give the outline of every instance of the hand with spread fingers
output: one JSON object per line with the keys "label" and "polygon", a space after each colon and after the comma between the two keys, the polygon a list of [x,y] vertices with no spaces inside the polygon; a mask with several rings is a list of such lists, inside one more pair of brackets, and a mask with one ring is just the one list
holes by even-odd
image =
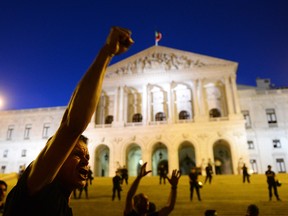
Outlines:
{"label": "hand with spread fingers", "polygon": [[172,173],[171,178],[167,177],[168,180],[172,187],[172,188],[176,188],[178,184],[179,178],[180,180],[181,175],[180,171],[175,169],[175,170],[172,171]]}

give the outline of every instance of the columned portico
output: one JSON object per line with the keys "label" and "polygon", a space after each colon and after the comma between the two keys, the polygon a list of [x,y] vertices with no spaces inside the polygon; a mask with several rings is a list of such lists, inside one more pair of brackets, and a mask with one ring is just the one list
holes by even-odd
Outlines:
{"label": "columned portico", "polygon": [[[236,86],[236,75],[237,63],[230,61],[164,47],[153,47],[108,67],[103,86],[103,91],[93,119],[84,133],[89,139],[91,166],[95,176],[113,176],[116,170],[125,165],[130,171],[130,176],[137,175],[140,164],[147,161],[147,170],[151,169],[153,175],[157,175],[159,166],[163,164],[167,167],[170,174],[173,169],[179,169],[183,174],[188,174],[191,167],[196,166],[203,171],[208,162],[214,165],[220,161],[222,174],[239,174],[239,164],[243,163],[250,164],[254,173],[263,173],[268,162],[282,172],[287,171],[282,167],[288,167],[287,144],[285,117],[286,104],[282,101],[287,101],[288,94],[283,90],[278,90],[266,92],[258,92],[254,89],[239,91]],[[36,110],[1,112],[0,149],[3,153],[1,172],[18,171],[19,165],[28,164],[37,156],[39,145],[55,132],[65,109],[49,108]],[[27,128],[27,123],[36,136],[23,141],[23,129]],[[29,157],[16,159],[9,163],[10,157],[16,157],[21,152],[29,151]],[[263,99],[273,96],[273,104]],[[13,132],[18,135],[14,137],[4,137]],[[44,124],[44,129],[37,127]],[[267,115],[271,121],[266,122]],[[245,122],[242,113],[244,113]]]}

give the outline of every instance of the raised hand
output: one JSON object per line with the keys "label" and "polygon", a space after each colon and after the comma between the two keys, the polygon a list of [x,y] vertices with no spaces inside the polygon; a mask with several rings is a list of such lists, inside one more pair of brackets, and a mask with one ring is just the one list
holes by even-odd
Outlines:
{"label": "raised hand", "polygon": [[139,175],[141,178],[145,176],[149,173],[153,171],[150,171],[152,170],[146,171],[146,168],[147,162],[145,162],[141,167]]}
{"label": "raised hand", "polygon": [[175,170],[172,171],[172,173],[171,178],[167,177],[168,180],[172,187],[173,189],[173,187],[177,187],[179,179],[181,176],[181,175],[180,171],[175,169]]}
{"label": "raised hand", "polygon": [[126,51],[134,42],[131,37],[131,31],[127,29],[119,27],[112,27],[109,35],[106,42],[106,45],[109,49],[109,53],[111,56],[120,54]]}

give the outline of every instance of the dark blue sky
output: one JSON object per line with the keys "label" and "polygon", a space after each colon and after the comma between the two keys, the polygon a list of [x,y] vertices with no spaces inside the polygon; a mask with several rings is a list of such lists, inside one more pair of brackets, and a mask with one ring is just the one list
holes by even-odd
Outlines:
{"label": "dark blue sky", "polygon": [[111,26],[117,25],[131,29],[135,43],[126,54],[114,58],[113,63],[155,45],[154,34],[155,30],[162,32],[163,37],[159,45],[238,62],[239,64],[237,79],[238,84],[255,85],[256,77],[269,78],[277,86],[288,86],[288,1],[284,0],[167,0],[147,0],[143,1],[131,0],[104,0],[100,1],[92,0],[57,0],[30,1],[16,0],[0,0],[0,95],[5,98],[6,102],[4,109],[21,109],[67,105],[71,94],[75,86],[92,61],[104,42]]}

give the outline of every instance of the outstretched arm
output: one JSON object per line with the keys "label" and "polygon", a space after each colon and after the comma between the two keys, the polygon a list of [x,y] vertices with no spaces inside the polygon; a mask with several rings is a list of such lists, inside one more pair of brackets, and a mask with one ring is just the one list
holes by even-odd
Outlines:
{"label": "outstretched arm", "polygon": [[174,208],[176,202],[177,192],[177,187],[179,179],[181,176],[180,171],[178,170],[173,170],[171,178],[167,177],[168,180],[171,186],[171,191],[168,200],[167,206],[163,207],[159,212],[159,216],[166,216],[170,214]]}
{"label": "outstretched arm", "polygon": [[124,216],[130,212],[132,211],[133,207],[133,196],[134,196],[136,192],[141,179],[149,173],[151,172],[151,170],[147,171],[146,172],[146,168],[147,162],[141,166],[141,167],[139,175],[136,178],[130,187],[129,191],[127,193],[126,202],[124,212]]}
{"label": "outstretched arm", "polygon": [[44,149],[40,153],[37,158],[32,164],[31,170],[29,174],[27,182],[29,191],[31,195],[38,191],[46,185],[53,181],[61,167],[75,146],[79,137],[86,128],[89,123],[94,112],[95,112],[98,101],[101,94],[102,84],[106,69],[113,56],[126,51],[133,42],[130,37],[131,33],[130,31],[117,27],[113,27],[109,35],[105,44],[90,67],[79,82],[75,89],[62,119],[60,126],[52,138],[47,143]]}

